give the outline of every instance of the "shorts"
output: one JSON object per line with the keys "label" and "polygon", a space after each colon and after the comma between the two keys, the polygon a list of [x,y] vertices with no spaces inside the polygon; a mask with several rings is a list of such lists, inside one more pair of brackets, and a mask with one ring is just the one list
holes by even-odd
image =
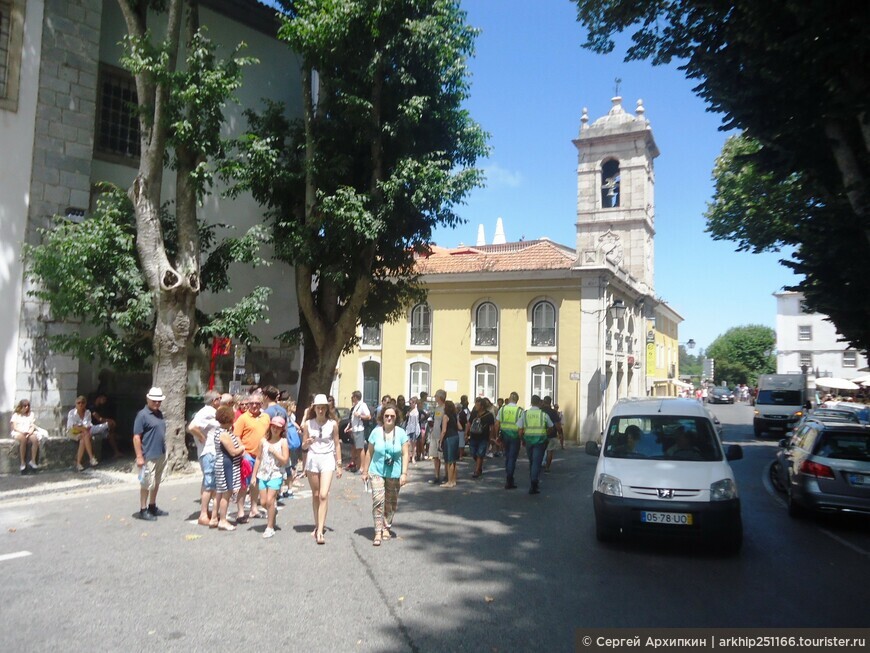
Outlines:
{"label": "shorts", "polygon": [[335,454],[329,453],[314,454],[309,451],[306,460],[305,467],[305,471],[314,473],[333,472],[336,468]]}
{"label": "shorts", "polygon": [[91,434],[92,438],[100,437],[107,434],[109,430],[109,424],[106,422],[103,423],[92,425]]}
{"label": "shorts", "polygon": [[411,442],[415,442],[419,440],[421,437],[421,433],[419,432],[415,432],[417,433],[407,433],[408,437]]}
{"label": "shorts", "polygon": [[[246,487],[250,485],[252,480],[253,470],[256,460],[257,459],[246,452],[243,454],[242,475],[242,487]],[[247,460],[248,465],[243,464]]]}
{"label": "shorts", "polygon": [[459,441],[460,439],[458,435],[444,437],[444,449],[443,453],[445,464],[454,463],[458,461],[459,457]]}
{"label": "shorts", "polygon": [[358,430],[352,430],[352,443],[355,449],[364,449],[366,444],[366,434],[364,429]]}
{"label": "shorts", "polygon": [[[439,451],[440,441],[440,435],[436,435],[435,431],[431,429],[429,436],[429,440],[428,453],[429,457],[435,459],[439,459],[442,457],[442,453]],[[458,440],[457,445],[458,447]]]}
{"label": "shorts", "polygon": [[165,456],[157,459],[146,460],[144,466],[139,471],[139,480],[141,488],[151,491],[155,490],[161,482],[165,466],[166,460]]}
{"label": "shorts", "polygon": [[557,449],[559,445],[558,438],[554,437],[548,439],[547,443],[547,447],[546,451],[549,452],[553,451]]}
{"label": "shorts", "polygon": [[471,439],[469,443],[470,449],[470,454],[475,458],[485,458],[489,443],[487,439],[478,440]]}
{"label": "shorts", "polygon": [[282,477],[279,477],[266,480],[262,479],[258,479],[258,487],[260,491],[268,490],[280,490],[282,483]]}
{"label": "shorts", "polygon": [[204,453],[199,459],[199,463],[203,474],[202,489],[206,491],[216,491],[215,464],[215,455],[210,453]]}

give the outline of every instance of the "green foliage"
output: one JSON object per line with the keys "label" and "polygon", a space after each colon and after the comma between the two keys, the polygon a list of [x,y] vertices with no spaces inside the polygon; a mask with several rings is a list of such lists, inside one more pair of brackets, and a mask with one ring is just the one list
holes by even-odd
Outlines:
{"label": "green foliage", "polygon": [[741,383],[754,384],[759,374],[773,373],[776,369],[774,350],[776,339],[774,329],[761,325],[748,325],[731,328],[721,335],[706,349],[705,356],[715,360],[715,382],[718,384],[723,381],[730,385]]}
{"label": "green foliage", "polygon": [[870,91],[866,71],[870,47],[870,4],[817,0],[785,0],[721,2],[702,0],[676,0],[669,2],[639,2],[635,0],[576,0],[579,21],[589,29],[586,47],[598,52],[611,52],[614,34],[633,28],[627,60],[650,59],[654,65],[676,61],[689,79],[697,80],[696,92],[723,118],[722,129],[742,129],[744,135],[727,143],[716,169],[717,194],[708,216],[710,233],[716,238],[736,241],[740,250],[759,252],[790,245],[796,248],[794,259],[782,262],[805,278],[795,289],[803,292],[809,307],[830,317],[843,337],[859,349],[870,349],[870,305],[866,301],[870,285],[861,263],[870,257],[870,111]]}
{"label": "green foliage", "polygon": [[[295,265],[311,266],[316,278],[315,303],[330,324],[349,307],[359,279],[371,279],[371,288],[357,319],[362,324],[378,324],[398,318],[409,304],[420,299],[423,293],[413,274],[415,255],[429,250],[433,228],[459,224],[456,207],[483,178],[473,164],[486,152],[485,135],[462,106],[468,95],[466,59],[472,55],[476,31],[465,24],[465,15],[452,0],[300,0],[282,3],[289,14],[278,34],[302,59],[303,71],[317,70],[319,89],[301,120],[288,120],[281,106],[269,102],[260,113],[248,113],[250,132],[236,142],[240,157],[223,171],[237,182],[233,192],[248,190],[268,210],[274,226],[276,257]],[[298,340],[303,329],[285,337]]]}
{"label": "green foliage", "polygon": [[[139,262],[135,244],[136,232],[132,206],[125,192],[105,183],[93,214],[78,224],[59,217],[56,228],[41,230],[42,244],[25,248],[28,277],[38,284],[30,294],[50,305],[53,320],[80,322],[83,327],[71,333],[49,335],[49,344],[54,350],[91,360],[100,360],[122,370],[143,370],[153,351],[152,340],[155,318],[153,296],[148,289]],[[232,229],[227,225],[199,224],[206,260],[203,266],[203,291],[230,292],[228,268],[231,263],[266,264],[259,256],[260,245],[266,240],[262,226],[255,226],[240,238],[228,238],[218,241],[215,235],[216,228]],[[257,288],[234,305],[211,316],[202,314],[197,341],[204,344],[211,335],[230,337],[248,343],[254,340],[249,328],[266,317],[270,289]],[[170,261],[177,249],[177,232],[175,218],[164,205],[160,215]]]}
{"label": "green foliage", "polygon": [[688,352],[685,346],[679,345],[679,370],[681,376],[700,376],[703,371],[703,354],[693,355]]}

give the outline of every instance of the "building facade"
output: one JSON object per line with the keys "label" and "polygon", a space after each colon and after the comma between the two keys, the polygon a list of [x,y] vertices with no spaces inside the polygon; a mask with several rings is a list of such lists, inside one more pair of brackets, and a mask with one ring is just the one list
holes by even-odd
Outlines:
{"label": "building facade", "polygon": [[825,315],[808,311],[805,306],[803,295],[797,292],[774,292],[777,304],[776,325],[776,347],[777,373],[800,373],[805,369],[811,379],[828,376],[848,379],[859,376],[859,370],[868,366],[867,352],[859,352],[844,342],[834,326]]}
{"label": "building facade", "polygon": [[[95,185],[103,181],[129,188],[138,168],[138,124],[129,103],[135,102],[135,87],[129,74],[119,67],[125,23],[116,0],[0,0],[0,59],[10,63],[0,69],[0,149],[3,153],[0,178],[0,300],[7,309],[0,331],[3,379],[0,388],[0,430],[8,428],[8,413],[18,399],[29,398],[40,423],[54,431],[78,394],[92,392],[100,385],[122,404],[127,393],[138,406],[151,380],[150,372],[122,377],[92,361],[81,361],[46,350],[45,336],[81,328],[54,321],[46,306],[31,299],[21,256],[23,243],[39,243],[39,228],[50,229],[58,216],[84,220],[96,201]],[[273,10],[254,0],[201,0],[200,21],[225,55],[243,40],[248,45],[245,53],[263,62],[246,68],[237,106],[227,106],[228,136],[245,128],[244,109],[261,109],[264,96],[296,108],[301,97],[297,56],[275,38],[277,24]],[[273,286],[277,275],[282,290],[270,298],[272,321],[254,328],[264,347],[247,354],[248,366],[259,360],[262,376],[289,385],[288,371],[299,368],[297,352],[274,345],[276,335],[298,324],[292,270],[283,264],[235,276],[232,296],[202,296],[199,307],[208,312],[227,306],[257,286]],[[248,196],[233,200],[221,199],[219,186],[200,211],[202,219],[235,224],[237,233],[263,221],[263,210]],[[203,377],[196,368],[208,369],[207,353],[192,350],[193,368],[188,391],[194,395],[202,392]],[[164,175],[164,198],[174,197],[174,174]]]}
{"label": "building facade", "polygon": [[598,438],[611,405],[623,396],[675,395],[678,375],[678,326],[683,318],[654,295],[654,188],[653,159],[659,154],[640,101],[635,116],[624,111],[620,98],[614,98],[611,112],[591,124],[584,109],[579,136],[574,142],[578,152],[577,246],[564,246],[545,239],[449,249],[435,248],[429,257],[418,259],[417,270],[428,293],[427,303],[412,307],[401,322],[363,329],[361,347],[340,359],[333,391],[339,404],[349,405],[351,391],[361,389],[368,403],[385,394],[410,396],[445,388],[450,398],[485,396],[494,401],[516,390],[526,406],[532,394],[551,395],[563,411],[566,436],[583,441]]}

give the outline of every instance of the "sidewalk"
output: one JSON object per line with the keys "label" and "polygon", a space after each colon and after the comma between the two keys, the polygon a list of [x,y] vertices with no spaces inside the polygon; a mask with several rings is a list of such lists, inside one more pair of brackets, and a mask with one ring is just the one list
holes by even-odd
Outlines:
{"label": "sidewalk", "polygon": [[133,471],[134,461],[130,458],[105,461],[95,468],[88,467],[82,472],[76,472],[72,467],[60,470],[30,471],[24,475],[16,474],[0,474],[0,502],[24,499],[30,497],[88,489],[94,489],[110,486],[136,483],[136,477]]}

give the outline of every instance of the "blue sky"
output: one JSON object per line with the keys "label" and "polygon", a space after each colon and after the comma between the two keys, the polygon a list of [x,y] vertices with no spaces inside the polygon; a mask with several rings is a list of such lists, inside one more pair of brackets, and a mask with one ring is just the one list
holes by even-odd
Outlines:
{"label": "blue sky", "polygon": [[712,167],[727,135],[719,131],[720,117],[706,111],[704,103],[692,93],[692,85],[676,67],[654,67],[646,62],[623,63],[624,47],[605,57],[580,48],[586,36],[576,20],[575,5],[566,0],[461,0],[470,24],[482,30],[477,42],[475,58],[469,62],[473,82],[468,107],[475,120],[490,134],[491,156],[480,164],[488,173],[487,187],[474,191],[459,212],[468,222],[454,229],[436,231],[435,240],[441,246],[476,243],[478,225],[483,223],[488,243],[492,239],[497,218],[502,216],[507,240],[546,238],[575,247],[576,177],[576,150],[571,141],[578,133],[583,106],[588,108],[591,122],[608,112],[616,78],[620,78],[624,109],[633,113],[638,99],[643,101],[661,155],[655,160],[656,190],[655,292],[685,318],[680,328],[681,342],[692,338],[703,348],[730,327],[753,323],[775,326],[775,299],[771,294],[798,279],[777,261],[784,255],[737,253],[730,242],[715,242],[705,232],[704,212],[712,194]]}

